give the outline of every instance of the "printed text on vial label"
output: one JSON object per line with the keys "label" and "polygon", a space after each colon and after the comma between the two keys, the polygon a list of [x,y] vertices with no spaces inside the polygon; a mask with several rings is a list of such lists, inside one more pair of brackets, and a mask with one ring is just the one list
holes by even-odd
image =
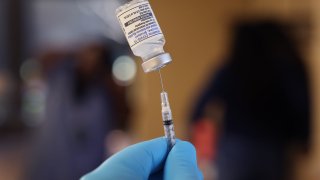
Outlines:
{"label": "printed text on vial label", "polygon": [[156,35],[162,34],[161,30],[156,20],[153,12],[149,4],[150,3],[139,3],[131,8],[120,14],[118,17],[121,23],[127,39],[131,47],[132,47],[147,39]]}

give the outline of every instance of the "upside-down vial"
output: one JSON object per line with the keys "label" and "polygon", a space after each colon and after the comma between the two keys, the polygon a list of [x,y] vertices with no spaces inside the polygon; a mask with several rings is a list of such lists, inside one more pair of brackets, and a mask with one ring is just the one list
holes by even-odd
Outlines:
{"label": "upside-down vial", "polygon": [[133,0],[120,7],[116,10],[116,14],[120,24],[128,42],[130,47],[135,55],[141,57],[143,61],[142,65],[143,69],[146,73],[160,69],[172,61],[170,54],[165,52],[163,48],[165,43],[165,39],[161,29],[156,18],[148,0]]}

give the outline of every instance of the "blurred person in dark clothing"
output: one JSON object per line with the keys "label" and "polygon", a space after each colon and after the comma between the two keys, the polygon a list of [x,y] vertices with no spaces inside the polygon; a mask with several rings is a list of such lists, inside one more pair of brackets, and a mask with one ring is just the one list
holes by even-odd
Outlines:
{"label": "blurred person in dark clothing", "polygon": [[214,107],[223,107],[223,115],[219,132],[218,146],[216,162],[218,173],[218,179],[223,180],[276,180],[289,179],[286,175],[288,168],[286,156],[288,148],[293,144],[307,148],[309,143],[310,129],[310,106],[309,87],[307,75],[302,58],[292,38],[282,25],[273,21],[245,21],[238,23],[235,27],[234,39],[231,48],[231,52],[227,62],[213,77],[199,101],[193,116],[194,124],[200,123],[210,111],[215,112]]}
{"label": "blurred person in dark clothing", "polygon": [[113,81],[111,72],[113,60],[111,49],[100,43],[93,43],[82,47],[74,54],[51,52],[45,53],[41,58],[46,72],[48,93],[47,97],[46,118],[44,123],[36,137],[38,139],[35,145],[35,151],[29,163],[28,179],[32,180],[76,180],[102,163],[106,156],[105,138],[108,133],[115,129],[124,129],[126,125],[129,111],[125,96],[125,88],[117,85]]}

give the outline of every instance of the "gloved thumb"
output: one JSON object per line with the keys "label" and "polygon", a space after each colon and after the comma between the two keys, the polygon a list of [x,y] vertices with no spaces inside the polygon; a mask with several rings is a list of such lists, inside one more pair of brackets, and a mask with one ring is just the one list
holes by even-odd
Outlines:
{"label": "gloved thumb", "polygon": [[184,141],[178,141],[175,145],[171,150],[167,158],[164,169],[164,179],[167,180],[198,180],[203,179],[203,178],[202,174],[198,168],[197,163],[196,155],[196,151],[194,147],[191,143]]}

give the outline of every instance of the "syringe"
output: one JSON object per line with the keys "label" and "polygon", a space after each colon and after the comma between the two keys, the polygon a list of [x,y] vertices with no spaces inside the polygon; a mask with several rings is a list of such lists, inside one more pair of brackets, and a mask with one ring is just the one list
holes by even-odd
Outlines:
{"label": "syringe", "polygon": [[[116,14],[120,24],[128,42],[133,53],[137,56],[141,57],[143,61],[142,66],[145,73],[153,72],[154,71],[159,70],[161,81],[162,90],[161,94],[162,108],[162,115],[165,133],[170,149],[174,146],[175,142],[175,136],[173,123],[172,116],[168,98],[168,94],[164,91],[160,69],[169,64],[172,60],[170,54],[165,52],[164,49],[165,39],[161,29],[155,16],[151,8],[150,4],[148,0],[133,0],[120,7],[116,10]],[[146,33],[139,33],[143,27]],[[152,26],[146,26],[146,24],[152,24]]]}
{"label": "syringe", "polygon": [[167,92],[164,91],[162,78],[160,70],[159,71],[160,77],[162,89],[162,92],[160,93],[161,97],[162,116],[163,124],[164,128],[165,136],[166,137],[169,149],[171,149],[175,144],[175,137],[174,126],[173,122],[172,113],[170,107],[168,96]]}

